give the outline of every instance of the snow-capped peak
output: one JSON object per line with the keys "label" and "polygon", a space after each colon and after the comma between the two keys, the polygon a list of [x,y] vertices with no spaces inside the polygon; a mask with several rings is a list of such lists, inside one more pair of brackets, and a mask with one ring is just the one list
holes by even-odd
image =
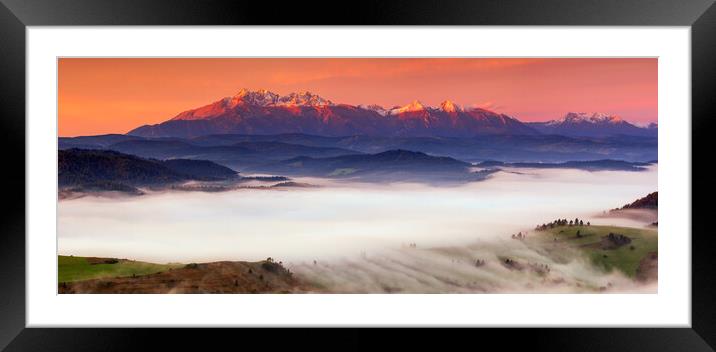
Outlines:
{"label": "snow-capped peak", "polygon": [[387,110],[383,107],[379,105],[375,104],[371,104],[367,105],[363,104],[356,106],[361,109],[374,111],[383,116],[387,115],[389,111]]}
{"label": "snow-capped peak", "polygon": [[240,90],[237,94],[232,97],[225,98],[225,102],[230,102],[234,105],[242,103],[259,106],[319,106],[334,105],[331,101],[309,92],[297,93],[291,93],[285,96],[282,96],[265,89],[261,89],[252,91],[245,88]]}
{"label": "snow-capped peak", "polygon": [[233,96],[230,100],[234,105],[243,102],[251,105],[266,106],[273,105],[277,103],[280,96],[276,94],[265,89],[261,89],[256,91],[251,91],[243,87],[237,94]]}
{"label": "snow-capped peak", "polygon": [[553,125],[565,123],[621,123],[625,121],[622,118],[616,115],[611,115],[603,113],[595,113],[573,112],[569,112],[562,118],[558,120],[554,120],[547,123],[549,125]]}
{"label": "snow-capped peak", "polygon": [[421,103],[417,100],[415,100],[409,104],[402,107],[392,109],[390,113],[397,114],[408,112],[413,112],[422,111],[426,110],[426,107]]}
{"label": "snow-capped peak", "polygon": [[449,100],[444,100],[440,105],[441,109],[446,112],[450,113],[454,113],[458,112],[462,110],[460,106]]}
{"label": "snow-capped peak", "polygon": [[280,105],[318,106],[322,106],[333,105],[331,101],[323,98],[307,91],[302,93],[291,93],[288,95],[280,97],[279,100]]}

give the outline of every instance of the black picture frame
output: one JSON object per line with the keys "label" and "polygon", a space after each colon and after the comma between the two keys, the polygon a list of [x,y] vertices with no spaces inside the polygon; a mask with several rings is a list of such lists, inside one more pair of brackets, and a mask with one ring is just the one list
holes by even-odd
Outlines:
{"label": "black picture frame", "polygon": [[471,348],[487,348],[489,343],[497,343],[500,350],[516,348],[587,351],[713,351],[716,344],[716,287],[712,280],[714,276],[714,237],[709,230],[708,207],[712,192],[706,171],[712,149],[707,138],[713,131],[713,115],[716,110],[716,9],[712,0],[514,0],[508,1],[430,0],[396,1],[363,0],[359,2],[293,2],[158,0],[132,1],[126,0],[0,0],[0,109],[2,157],[4,161],[3,215],[0,251],[0,348],[8,351],[103,350],[122,350],[143,349],[152,346],[146,341],[160,342],[164,350],[178,347],[211,351],[227,341],[231,348],[242,346],[244,339],[262,342],[264,348],[313,347],[372,348],[375,331],[371,329],[339,329],[329,335],[313,330],[271,331],[267,332],[205,329],[176,331],[165,329],[72,329],[26,328],[25,311],[25,105],[25,30],[27,26],[111,25],[463,25],[638,26],[691,26],[692,104],[692,191],[692,328],[520,329],[478,329],[442,330],[438,341],[421,332],[419,338],[401,329],[379,330],[378,335],[390,338],[377,347],[433,347],[445,350],[473,344]]}

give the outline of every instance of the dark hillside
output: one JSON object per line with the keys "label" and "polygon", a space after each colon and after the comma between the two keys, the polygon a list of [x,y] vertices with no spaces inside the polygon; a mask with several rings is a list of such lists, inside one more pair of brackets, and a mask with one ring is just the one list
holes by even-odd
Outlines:
{"label": "dark hillside", "polygon": [[653,192],[642,198],[638,199],[630,204],[625,205],[620,209],[658,209],[658,192]]}
{"label": "dark hillside", "polygon": [[237,177],[237,173],[230,169],[212,162],[204,160],[189,160],[177,159],[165,161],[146,159],[113,151],[103,150],[68,149],[58,151],[58,183],[60,188],[74,187],[84,191],[106,191],[137,192],[133,187],[146,186],[163,186],[191,180],[208,181],[225,180]]}

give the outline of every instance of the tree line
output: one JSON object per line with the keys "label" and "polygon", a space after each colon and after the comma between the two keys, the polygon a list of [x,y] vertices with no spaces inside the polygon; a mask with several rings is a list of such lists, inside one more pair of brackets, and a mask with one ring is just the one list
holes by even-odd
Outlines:
{"label": "tree line", "polygon": [[[570,220],[566,219],[556,219],[549,223],[544,223],[535,227],[535,230],[540,231],[546,230],[561,226],[585,226],[585,222],[581,219],[577,218]],[[586,222],[586,226],[591,226],[590,222]]]}

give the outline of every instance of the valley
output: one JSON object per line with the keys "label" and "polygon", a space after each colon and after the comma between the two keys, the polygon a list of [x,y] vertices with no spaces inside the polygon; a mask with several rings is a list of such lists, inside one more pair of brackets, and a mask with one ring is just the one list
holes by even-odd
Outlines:
{"label": "valley", "polygon": [[[58,139],[58,289],[60,293],[543,293],[656,292],[658,256],[658,209],[657,194],[658,156],[657,125],[640,127],[612,114],[569,113],[553,121],[531,122],[479,107],[463,107],[448,100],[434,107],[416,101],[392,108],[338,103],[308,92],[279,95],[266,90],[242,90],[237,94],[179,114],[161,123],[139,126],[126,133],[67,137]],[[543,222],[564,217],[590,219],[586,222]]]}

